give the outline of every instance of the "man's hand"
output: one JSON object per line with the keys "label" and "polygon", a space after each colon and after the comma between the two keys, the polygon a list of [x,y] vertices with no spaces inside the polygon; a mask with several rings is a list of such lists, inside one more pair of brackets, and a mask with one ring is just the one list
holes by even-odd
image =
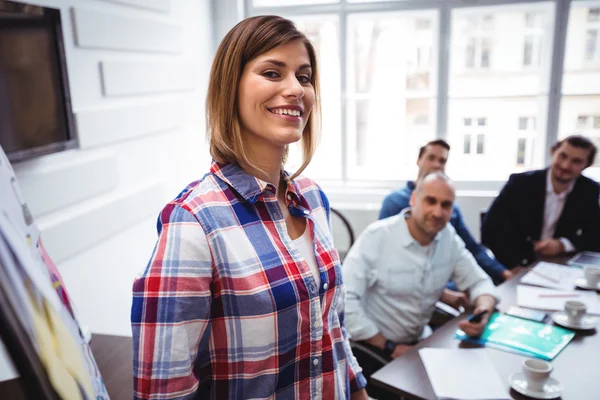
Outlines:
{"label": "man's hand", "polygon": [[506,269],[502,271],[502,277],[505,281],[510,280],[513,276],[513,272],[511,270],[507,269]]}
{"label": "man's hand", "polygon": [[563,243],[558,239],[548,238],[535,242],[534,246],[534,250],[539,253],[543,256],[554,256],[563,253],[565,249]]}
{"label": "man's hand", "polygon": [[484,315],[479,323],[474,323],[467,320],[460,321],[458,327],[466,334],[471,337],[476,337],[480,335],[484,330],[486,326],[492,311],[485,307],[479,306],[473,311],[473,315],[474,315],[482,311],[487,310],[488,312]]}
{"label": "man's hand", "polygon": [[411,348],[411,346],[407,345],[397,344],[394,350],[391,355],[392,358],[395,359],[399,357],[405,353],[405,352]]}
{"label": "man's hand", "polygon": [[351,394],[351,400],[369,400],[368,394],[367,393],[365,389],[361,389]]}
{"label": "man's hand", "polygon": [[447,304],[458,310],[461,306],[465,308],[470,307],[470,302],[468,298],[465,293],[461,292],[455,291],[445,288],[440,297],[440,300],[446,304]]}

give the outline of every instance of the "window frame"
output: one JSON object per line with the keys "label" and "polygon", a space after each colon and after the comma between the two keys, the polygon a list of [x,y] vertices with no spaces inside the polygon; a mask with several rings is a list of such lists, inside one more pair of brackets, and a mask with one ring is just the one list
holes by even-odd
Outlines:
{"label": "window frame", "polygon": [[[548,77],[549,82],[547,98],[544,105],[544,112],[535,124],[545,127],[545,132],[538,138],[546,143],[539,143],[534,156],[534,165],[546,166],[550,159],[550,146],[558,139],[562,82],[567,30],[572,2],[580,5],[590,0],[393,0],[382,2],[370,2],[360,3],[343,0],[330,4],[316,4],[309,7],[299,6],[254,7],[251,0],[238,0],[239,4],[243,3],[245,17],[268,14],[275,14],[287,17],[334,13],[338,15],[339,21],[340,54],[341,66],[340,74],[341,90],[341,178],[334,180],[320,180],[325,186],[343,191],[347,189],[349,193],[358,188],[389,189],[396,188],[401,181],[381,180],[374,176],[369,180],[356,180],[349,177],[348,135],[347,82],[347,52],[348,16],[355,13],[379,13],[389,11],[400,11],[437,10],[439,25],[437,31],[437,57],[432,53],[432,59],[437,59],[437,85],[432,89],[436,94],[436,112],[432,114],[435,134],[435,138],[446,139],[448,130],[448,109],[450,101],[448,90],[450,66],[450,40],[452,11],[456,9],[541,3],[551,3],[553,7],[551,58]],[[505,180],[456,181],[457,189],[462,190],[487,192],[501,188]],[[524,69],[540,68],[540,63],[534,53],[531,66],[522,65]],[[476,151],[476,142],[471,145]],[[457,148],[455,152],[463,152]],[[592,0],[593,8],[596,2]]]}

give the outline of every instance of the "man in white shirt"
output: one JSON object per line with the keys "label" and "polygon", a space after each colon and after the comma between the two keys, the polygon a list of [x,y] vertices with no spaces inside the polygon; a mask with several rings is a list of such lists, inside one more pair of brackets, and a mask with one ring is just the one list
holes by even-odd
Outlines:
{"label": "man in white shirt", "polygon": [[442,172],[433,172],[420,179],[410,199],[410,207],[395,216],[380,220],[367,227],[350,250],[344,262],[344,278],[347,290],[346,317],[346,327],[354,341],[365,344],[390,359],[398,357],[421,338],[435,309],[435,304],[449,280],[453,280],[460,291],[467,291],[475,307],[474,313],[487,311],[479,323],[461,321],[459,327],[470,336],[477,336],[481,334],[496,304],[495,289],[490,277],[478,266],[475,260],[449,222],[455,199],[455,189]]}
{"label": "man in white shirt", "polygon": [[550,168],[511,175],[508,181],[489,209],[482,225],[482,240],[503,264],[512,268],[531,264],[540,256],[552,256],[575,251],[600,251],[600,184],[582,175],[583,171],[594,163],[597,147],[585,136],[572,135],[554,144],[551,149],[552,159]]}

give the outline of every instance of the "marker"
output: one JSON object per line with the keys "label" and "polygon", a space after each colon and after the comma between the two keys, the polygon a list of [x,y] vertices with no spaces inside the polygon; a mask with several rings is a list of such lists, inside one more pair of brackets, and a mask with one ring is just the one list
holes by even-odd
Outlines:
{"label": "marker", "polygon": [[481,322],[482,318],[488,311],[489,310],[484,310],[476,314],[472,315],[468,318],[468,321],[472,323],[477,323]]}

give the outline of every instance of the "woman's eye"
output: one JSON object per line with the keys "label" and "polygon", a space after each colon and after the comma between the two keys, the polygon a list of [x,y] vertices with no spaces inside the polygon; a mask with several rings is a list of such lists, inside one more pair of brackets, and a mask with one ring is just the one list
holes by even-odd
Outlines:
{"label": "woman's eye", "polygon": [[304,75],[296,77],[301,84],[311,84],[311,80],[309,76]]}
{"label": "woman's eye", "polygon": [[266,78],[274,79],[279,77],[279,74],[275,71],[267,71],[263,73],[263,76],[268,77]]}

